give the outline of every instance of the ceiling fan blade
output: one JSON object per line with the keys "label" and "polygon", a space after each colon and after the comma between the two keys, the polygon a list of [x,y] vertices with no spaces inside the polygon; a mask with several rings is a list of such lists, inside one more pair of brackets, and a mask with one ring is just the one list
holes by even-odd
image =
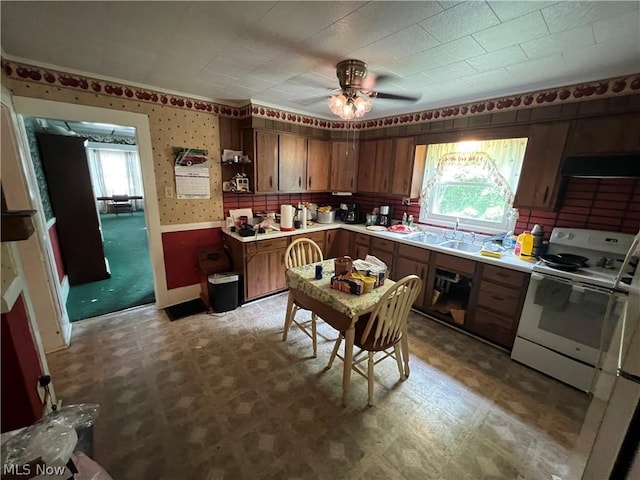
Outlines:
{"label": "ceiling fan blade", "polygon": [[372,91],[362,92],[373,98],[386,99],[406,101],[417,102],[421,97],[421,95],[416,96],[400,95],[380,92]]}

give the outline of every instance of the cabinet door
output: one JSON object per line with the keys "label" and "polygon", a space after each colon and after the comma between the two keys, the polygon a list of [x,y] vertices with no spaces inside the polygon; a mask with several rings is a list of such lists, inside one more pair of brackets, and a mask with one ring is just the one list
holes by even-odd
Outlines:
{"label": "cabinet door", "polygon": [[385,140],[367,141],[362,142],[360,147],[359,162],[358,192],[385,193],[389,191],[391,180],[390,180],[393,163],[393,139],[383,139]]}
{"label": "cabinet door", "polygon": [[306,187],[307,191],[320,191],[324,192],[329,191],[330,181],[330,163],[331,147],[329,142],[315,139],[308,139],[308,145],[307,168],[307,180]]}
{"label": "cabinet door", "polygon": [[548,210],[553,209],[557,199],[560,180],[559,170],[561,166],[566,141],[569,128],[569,122],[533,125],[531,126],[519,181],[514,201],[514,208],[530,208]]}
{"label": "cabinet door", "polygon": [[331,162],[331,176],[330,189],[333,191],[340,191],[355,192],[357,187],[356,179],[358,168],[358,152],[359,150],[358,143],[342,141],[332,141]]}
{"label": "cabinet door", "polygon": [[566,155],[621,152],[640,152],[640,115],[634,114],[599,118],[580,119],[573,122],[570,128],[566,151]]}
{"label": "cabinet door", "polygon": [[426,289],[426,284],[428,269],[428,265],[417,261],[415,259],[404,257],[396,257],[395,264],[393,271],[393,280],[398,280],[408,275],[416,274],[422,279],[422,288],[414,304],[414,308],[425,309],[424,301]]}
{"label": "cabinet door", "polygon": [[327,253],[326,258],[334,258],[352,254],[351,253],[350,247],[351,237],[351,233],[345,230],[339,229],[327,231]]}
{"label": "cabinet door", "polygon": [[255,158],[256,180],[256,191],[262,193],[276,192],[278,189],[278,137],[277,133],[262,131],[255,132]]}
{"label": "cabinet door", "polygon": [[361,141],[360,146],[358,165],[359,174],[358,179],[358,191],[363,192],[375,192],[376,184],[376,169],[375,169],[377,141]]}
{"label": "cabinet door", "polygon": [[306,138],[280,134],[278,142],[279,145],[278,150],[279,154],[278,159],[279,164],[278,169],[278,190],[284,192],[298,192],[306,190]]}
{"label": "cabinet door", "polygon": [[247,300],[248,300],[286,289],[286,284],[285,273],[283,261],[286,248],[277,250],[259,251],[254,255],[247,258],[246,268],[247,276]]}
{"label": "cabinet door", "polygon": [[415,137],[407,137],[405,138],[399,138],[395,139],[395,149],[394,156],[395,162],[393,167],[392,178],[390,193],[392,194],[413,197],[418,195],[412,194],[412,188],[414,177]]}

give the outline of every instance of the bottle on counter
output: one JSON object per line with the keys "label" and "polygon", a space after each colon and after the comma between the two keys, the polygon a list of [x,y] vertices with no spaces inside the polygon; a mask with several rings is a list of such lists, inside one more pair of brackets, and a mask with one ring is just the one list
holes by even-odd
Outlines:
{"label": "bottle on counter", "polygon": [[516,243],[514,254],[516,256],[526,259],[532,256],[534,238],[529,230],[525,230],[523,233],[518,236]]}
{"label": "bottle on counter", "polygon": [[406,225],[407,223],[407,215],[406,211],[405,211],[402,216],[402,225]]}
{"label": "bottle on counter", "polygon": [[534,239],[533,242],[532,255],[537,257],[543,254],[544,234],[543,228],[540,224],[535,224],[531,231]]}
{"label": "bottle on counter", "polygon": [[407,225],[411,227],[412,227],[414,223],[414,218],[412,214],[408,216]]}

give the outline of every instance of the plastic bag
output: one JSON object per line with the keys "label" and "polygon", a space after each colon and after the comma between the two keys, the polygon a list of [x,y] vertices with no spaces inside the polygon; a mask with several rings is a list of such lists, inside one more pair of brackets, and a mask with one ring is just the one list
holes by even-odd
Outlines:
{"label": "plastic bag", "polygon": [[19,431],[2,444],[1,452],[4,465],[20,467],[40,458],[49,466],[64,466],[69,461],[78,441],[76,429],[92,426],[99,412],[99,404],[79,404],[64,407],[47,415],[32,425]]}

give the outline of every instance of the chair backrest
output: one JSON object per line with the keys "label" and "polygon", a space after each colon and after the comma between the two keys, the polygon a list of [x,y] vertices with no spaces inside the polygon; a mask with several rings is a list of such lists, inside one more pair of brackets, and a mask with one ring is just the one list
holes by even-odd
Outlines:
{"label": "chair backrest", "polygon": [[130,202],[129,196],[127,195],[112,195],[112,201],[115,203]]}
{"label": "chair backrest", "polygon": [[306,238],[302,238],[293,241],[288,247],[285,253],[285,266],[287,269],[317,262],[323,261],[323,255],[321,250],[317,243],[310,239]]}
{"label": "chair backrest", "polygon": [[406,330],[406,323],[409,312],[422,287],[422,280],[416,275],[408,275],[396,282],[394,286],[385,293],[379,301],[372,313],[362,335],[361,343],[364,344],[372,340],[367,338],[373,334],[373,345],[378,346],[391,345],[397,341]]}

